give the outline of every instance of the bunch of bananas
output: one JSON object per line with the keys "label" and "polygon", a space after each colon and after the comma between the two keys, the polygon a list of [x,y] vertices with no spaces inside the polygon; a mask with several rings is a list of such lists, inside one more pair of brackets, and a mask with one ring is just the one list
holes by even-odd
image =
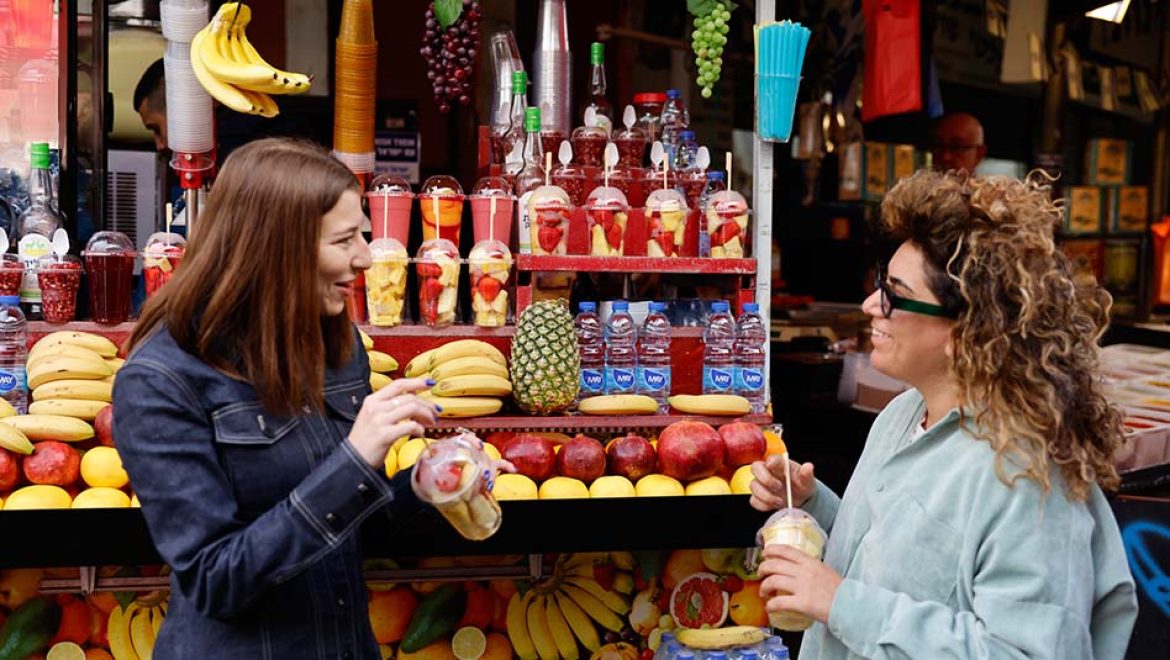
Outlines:
{"label": "bunch of bananas", "polygon": [[196,78],[210,95],[225,106],[240,113],[261,115],[270,118],[279,114],[279,109],[270,95],[305,93],[311,86],[311,78],[304,74],[279,70],[267,63],[248,40],[245,29],[251,19],[251,8],[243,3],[230,2],[222,5],[208,25],[195,35],[191,43],[191,63]]}
{"label": "bunch of bananas", "polygon": [[[611,553],[581,553],[561,556],[550,579],[536,584],[522,595],[518,593],[512,596],[506,611],[507,632],[516,654],[523,660],[574,660],[581,657],[579,650],[583,646],[591,655],[603,647],[596,624],[613,633],[620,633],[626,625],[622,618],[630,612],[629,594],[634,590],[633,568],[635,562],[629,552]],[[604,588],[595,577],[595,566],[614,564],[612,589]]]}
{"label": "bunch of bananas", "polygon": [[372,339],[363,331],[359,331],[369,362],[371,370],[370,383],[373,391],[377,391],[389,384],[393,381],[388,374],[398,370],[399,366],[398,361],[393,357],[383,352],[375,350]]}
{"label": "bunch of bananas", "polygon": [[502,408],[502,397],[510,395],[512,390],[506,359],[502,352],[490,344],[476,340],[457,340],[421,353],[407,364],[404,373],[407,377],[426,377],[435,381],[432,391],[421,396],[442,407],[441,417],[463,418],[493,414]]}
{"label": "bunch of bananas", "polygon": [[156,639],[166,616],[168,604],[166,600],[159,600],[156,604],[146,605],[136,601],[124,606],[116,606],[111,610],[108,622],[107,634],[111,653],[115,660],[149,660],[152,656]]}

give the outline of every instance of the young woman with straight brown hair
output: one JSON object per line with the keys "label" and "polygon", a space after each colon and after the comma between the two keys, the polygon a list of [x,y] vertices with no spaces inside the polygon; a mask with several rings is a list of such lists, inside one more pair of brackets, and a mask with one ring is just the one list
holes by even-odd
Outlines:
{"label": "young woman with straight brown hair", "polygon": [[149,301],[129,342],[130,354],[115,383],[115,437],[157,549],[172,571],[170,611],[157,642],[154,658],[380,658],[370,627],[360,553],[360,524],[382,510],[399,519],[424,509],[410,490],[407,472],[387,480],[381,468],[392,441],[405,435],[421,436],[435,420],[436,408],[413,395],[428,385],[421,379],[401,380],[371,395],[368,364],[358,334],[345,313],[347,295],[357,274],[370,265],[370,253],[360,231],[363,218],[359,186],[347,169],[316,146],[283,139],[266,139],[243,146],[229,157],[196,224],[183,263],[170,282]]}

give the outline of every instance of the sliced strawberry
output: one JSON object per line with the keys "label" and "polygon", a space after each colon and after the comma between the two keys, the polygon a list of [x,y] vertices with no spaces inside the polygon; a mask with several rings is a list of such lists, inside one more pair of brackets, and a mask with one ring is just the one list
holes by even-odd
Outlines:
{"label": "sliced strawberry", "polygon": [[478,283],[477,288],[485,301],[489,303],[496,299],[501,290],[501,283],[493,277],[482,277]]}
{"label": "sliced strawberry", "polygon": [[656,212],[650,216],[648,226],[648,232],[651,236],[663,230],[663,223],[660,216]]}
{"label": "sliced strawberry", "polygon": [[454,492],[458,490],[462,475],[462,467],[458,464],[448,464],[441,467],[436,470],[433,477],[436,488],[442,492],[449,493]]}
{"label": "sliced strawberry", "polygon": [[417,272],[420,277],[440,277],[442,274],[442,269],[439,264],[430,262],[417,263]]}
{"label": "sliced strawberry", "polygon": [[564,233],[562,229],[551,227],[541,227],[538,233],[538,241],[542,249],[547,253],[554,253]]}
{"label": "sliced strawberry", "polygon": [[606,230],[606,238],[611,248],[616,249],[621,248],[623,237],[623,227],[619,224],[615,223],[611,221],[610,225]]}
{"label": "sliced strawberry", "polygon": [[538,213],[538,223],[540,226],[554,228],[560,226],[565,220],[565,213],[559,209],[557,210],[546,211]]}
{"label": "sliced strawberry", "polygon": [[436,323],[438,318],[438,299],[436,296],[435,298],[427,299],[423,301],[421,313],[425,323],[432,324]]}
{"label": "sliced strawberry", "polygon": [[614,223],[613,212],[606,210],[593,210],[592,214],[596,222],[602,225],[603,229],[608,233]]}
{"label": "sliced strawberry", "polygon": [[439,280],[434,278],[425,278],[422,283],[420,293],[421,298],[425,301],[437,301],[443,292],[445,288]]}
{"label": "sliced strawberry", "polygon": [[667,256],[675,256],[675,248],[673,240],[673,234],[664,232],[657,235],[656,239],[662,249],[663,253]]}
{"label": "sliced strawberry", "polygon": [[711,242],[712,246],[722,246],[740,234],[740,229],[737,223],[732,222],[726,222],[719,227],[711,237]]}

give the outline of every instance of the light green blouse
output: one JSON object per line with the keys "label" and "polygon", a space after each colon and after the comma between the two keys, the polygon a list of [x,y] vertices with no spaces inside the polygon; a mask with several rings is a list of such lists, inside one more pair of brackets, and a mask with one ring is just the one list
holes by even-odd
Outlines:
{"label": "light green blouse", "polygon": [[830,533],[824,560],[845,578],[836,594],[827,625],[816,623],[805,635],[799,659],[888,658],[1017,658],[1066,660],[1123,658],[1137,614],[1135,591],[1116,521],[1101,491],[1095,487],[1085,503],[1066,499],[1059,470],[1052,470],[1052,488],[1046,496],[1035,482],[1021,479],[1010,489],[995,476],[993,449],[960,428],[957,410],[916,438],[912,431],[922,422],[926,408],[920,394],[914,389],[899,396],[877,417],[843,499],[821,484],[804,508]]}

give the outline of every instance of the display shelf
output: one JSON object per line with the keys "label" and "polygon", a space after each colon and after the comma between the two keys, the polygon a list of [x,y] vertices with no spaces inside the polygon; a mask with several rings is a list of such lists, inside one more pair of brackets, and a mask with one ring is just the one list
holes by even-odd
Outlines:
{"label": "display shelf", "polygon": [[647,257],[635,256],[597,257],[581,255],[543,255],[521,254],[516,257],[517,271],[542,272],[596,272],[629,273],[652,272],[656,273],[734,275],[754,275],[757,271],[757,259],[731,259],[696,257]]}
{"label": "display shelf", "polygon": [[[747,547],[755,544],[755,534],[767,516],[751,508],[746,495],[626,498],[502,502],[503,524],[495,536],[480,542],[466,541],[437,516],[426,516],[424,521],[408,521],[396,525],[373,517],[362,532],[367,557],[421,557],[690,548]],[[92,510],[0,511],[6,539],[14,539],[0,555],[0,568],[148,565],[162,562],[151,541],[140,509]]]}
{"label": "display shelf", "polygon": [[662,415],[593,416],[587,415],[533,416],[513,416],[505,415],[477,417],[460,419],[440,419],[433,430],[439,432],[461,428],[477,431],[545,431],[558,432],[613,431],[646,429],[651,430],[662,429],[676,422],[687,420],[704,422],[716,427],[729,422],[738,420],[763,425],[772,424],[772,415],[722,416],[689,415],[675,411],[670,414]]}

